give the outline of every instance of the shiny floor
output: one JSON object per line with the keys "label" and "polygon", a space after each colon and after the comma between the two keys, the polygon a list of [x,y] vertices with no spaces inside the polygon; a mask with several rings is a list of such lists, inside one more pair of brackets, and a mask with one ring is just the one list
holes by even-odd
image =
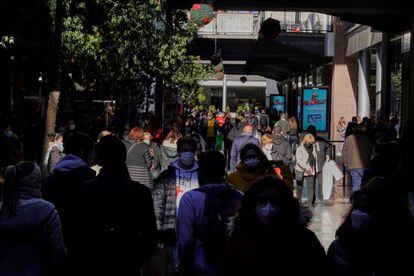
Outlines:
{"label": "shiny floor", "polygon": [[309,228],[315,233],[326,250],[328,250],[330,244],[335,238],[335,233],[338,227],[340,226],[348,212],[351,205],[349,202],[349,196],[352,192],[348,189],[346,190],[344,195],[342,183],[336,183],[333,193],[332,197],[333,205],[328,207],[316,207],[313,211],[313,219],[312,223]]}

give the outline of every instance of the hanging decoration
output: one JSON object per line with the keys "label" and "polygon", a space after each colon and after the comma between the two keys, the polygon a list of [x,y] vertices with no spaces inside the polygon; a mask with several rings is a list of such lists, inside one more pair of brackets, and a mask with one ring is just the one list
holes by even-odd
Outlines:
{"label": "hanging decoration", "polygon": [[219,80],[223,80],[224,78],[224,65],[221,56],[221,50],[217,53],[216,53],[210,58],[211,62],[214,72],[213,77]]}
{"label": "hanging decoration", "polygon": [[215,15],[214,14],[214,10],[212,6],[208,4],[200,3],[198,4],[194,4],[191,9],[190,12],[190,18],[198,27],[202,27],[210,23],[213,19]]}

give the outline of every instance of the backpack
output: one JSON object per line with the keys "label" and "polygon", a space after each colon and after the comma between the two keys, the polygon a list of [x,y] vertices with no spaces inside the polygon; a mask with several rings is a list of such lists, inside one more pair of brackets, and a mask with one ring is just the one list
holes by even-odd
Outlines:
{"label": "backpack", "polygon": [[268,119],[268,115],[266,114],[261,114],[260,121],[260,125],[263,126],[267,126],[269,123]]}
{"label": "backpack", "polygon": [[203,246],[206,257],[216,268],[220,269],[224,257],[225,249],[228,239],[228,225],[233,217],[237,214],[241,206],[242,194],[227,184],[223,185],[203,186],[197,189],[196,190],[205,194],[206,196],[204,208],[203,223],[198,232],[198,236]]}

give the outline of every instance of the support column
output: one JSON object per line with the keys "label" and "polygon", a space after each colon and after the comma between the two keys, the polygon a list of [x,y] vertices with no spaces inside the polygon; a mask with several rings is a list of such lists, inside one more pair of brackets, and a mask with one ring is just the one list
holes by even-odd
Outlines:
{"label": "support column", "polygon": [[376,66],[376,118],[388,116],[387,101],[388,73],[388,34],[383,32],[383,42],[377,45]]}
{"label": "support column", "polygon": [[376,118],[381,117],[383,112],[382,107],[383,102],[382,99],[383,88],[382,84],[383,60],[383,55],[382,50],[385,46],[381,44],[377,45],[376,64]]}
{"label": "support column", "polygon": [[362,118],[366,117],[370,118],[370,108],[369,87],[369,83],[370,65],[368,51],[364,49],[360,53],[358,61],[358,108],[357,106],[358,111],[358,115]]}
{"label": "support column", "polygon": [[224,112],[226,111],[227,101],[227,74],[224,74],[223,82],[223,86],[222,101],[222,111]]}
{"label": "support column", "polygon": [[410,49],[410,71],[409,82],[410,84],[408,93],[408,107],[406,111],[402,111],[406,113],[404,117],[405,119],[410,121],[414,121],[414,15],[412,15],[411,20],[411,28]]}
{"label": "support column", "polygon": [[[330,134],[330,140],[338,140],[338,133],[336,130],[336,125],[340,117],[345,117],[346,122],[349,122],[356,113],[357,80],[358,70],[357,58],[352,57],[346,58],[345,46],[348,41],[345,41],[343,25],[339,18],[333,18],[334,32],[334,41],[335,43],[332,70],[332,81],[331,85],[332,89],[331,95]],[[330,83],[330,81],[324,79],[324,83]]]}

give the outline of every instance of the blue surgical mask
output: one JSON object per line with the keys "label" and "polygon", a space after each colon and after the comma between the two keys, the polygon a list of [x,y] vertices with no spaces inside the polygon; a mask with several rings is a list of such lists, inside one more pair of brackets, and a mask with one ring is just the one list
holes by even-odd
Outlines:
{"label": "blue surgical mask", "polygon": [[371,225],[372,221],[372,217],[367,213],[357,209],[351,212],[351,220],[352,226],[354,229],[361,230],[365,230]]}
{"label": "blue surgical mask", "polygon": [[179,158],[181,163],[186,166],[190,166],[194,164],[195,160],[195,153],[193,152],[181,152]]}
{"label": "blue surgical mask", "polygon": [[250,167],[257,167],[260,163],[260,159],[256,157],[257,158],[246,158],[243,163],[245,166]]}
{"label": "blue surgical mask", "polygon": [[258,204],[256,207],[256,214],[260,222],[267,226],[269,226],[276,217],[280,216],[280,207],[276,205],[269,203],[266,203],[262,204]]}

